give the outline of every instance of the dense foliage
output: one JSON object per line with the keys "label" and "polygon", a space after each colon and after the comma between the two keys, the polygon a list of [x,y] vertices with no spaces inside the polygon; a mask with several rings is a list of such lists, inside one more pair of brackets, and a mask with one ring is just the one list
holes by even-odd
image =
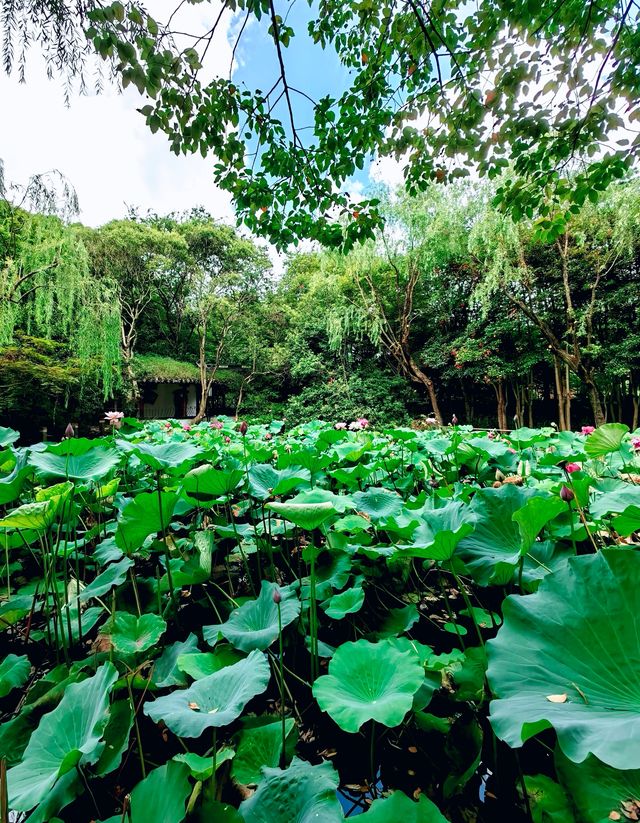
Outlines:
{"label": "dense foliage", "polygon": [[370,429],[367,419],[332,428],[317,422],[286,429],[283,421],[247,426],[227,418],[193,426],[172,421],[147,424],[114,416],[111,435],[15,448],[16,432],[1,430],[0,529],[3,551],[0,627],[5,655],[0,661],[0,761],[7,760],[8,807],[29,821],[230,821],[321,820],[331,823],[360,812],[387,823],[516,820],[592,823],[628,818],[637,808],[640,765],[640,711],[637,698],[640,434],[615,423],[577,433],[521,427],[507,436],[472,432],[468,426]]}
{"label": "dense foliage", "polygon": [[[54,226],[54,236],[69,237],[81,258],[92,289],[77,288],[75,267],[67,272],[64,258],[57,258],[36,292],[22,297],[10,324],[3,323],[1,420],[36,440],[43,425],[61,433],[69,419],[85,431],[97,424],[112,386],[115,394],[108,404],[138,414],[142,381],[153,377],[199,384],[199,416],[212,413],[201,400],[215,383],[225,395],[220,411],[269,419],[282,416],[299,421],[319,418],[334,422],[363,415],[372,420],[404,423],[433,413],[437,422],[451,420],[508,430],[513,424],[572,426],[617,419],[637,428],[640,398],[639,309],[640,188],[634,182],[613,187],[597,205],[589,204],[567,224],[565,232],[553,242],[539,239],[532,221],[512,222],[490,206],[491,192],[480,186],[435,187],[417,198],[400,192],[384,194],[385,229],[349,255],[315,251],[288,256],[283,274],[275,277],[264,249],[197,209],[185,215],[135,217],[91,229],[7,208],[0,230],[10,237],[15,224]],[[51,365],[51,390],[34,374],[44,362],[24,336],[47,338],[63,355]],[[103,296],[93,304],[101,314],[102,326],[83,302],[91,293]],[[40,249],[40,233],[31,240],[21,231],[22,255],[31,243]],[[15,260],[5,251],[2,265],[10,272]],[[63,309],[56,296],[62,291],[73,304]]]}
{"label": "dense foliage", "polygon": [[[302,238],[312,238],[328,246],[348,246],[372,236],[384,217],[375,196],[359,201],[348,193],[355,175],[377,157],[403,157],[406,182],[412,192],[477,171],[492,178],[511,168],[495,199],[516,218],[539,216],[538,231],[552,241],[563,232],[566,219],[627,172],[636,159],[639,79],[637,58],[640,12],[635,0],[516,0],[439,0],[430,4],[414,0],[321,0],[304,8],[283,0],[234,0],[211,4],[195,25],[180,2],[159,20],[151,7],[127,0],[106,4],[92,0],[2,0],[0,20],[5,70],[23,72],[28,48],[36,43],[52,71],[83,82],[88,53],[100,55],[122,86],[137,86],[144,104],[139,108],[152,132],[164,131],[173,152],[213,154],[216,183],[231,193],[240,218],[250,229],[284,248]],[[318,86],[316,77],[300,76],[290,52],[305,52],[310,65],[316,59],[342,70],[344,87]],[[257,88],[238,77],[236,58],[249,61],[256,56],[242,46],[245,33],[257,28],[265,45]],[[207,53],[228,24],[233,51],[228,74],[210,70]]]}

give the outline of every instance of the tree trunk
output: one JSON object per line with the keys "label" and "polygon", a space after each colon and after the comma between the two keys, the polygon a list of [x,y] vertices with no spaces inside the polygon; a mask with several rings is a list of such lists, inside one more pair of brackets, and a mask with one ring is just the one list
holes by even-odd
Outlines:
{"label": "tree trunk", "polygon": [[594,382],[591,379],[587,384],[588,395],[593,414],[593,418],[596,426],[599,426],[605,423],[606,419],[599,392]]}
{"label": "tree trunk", "polygon": [[493,388],[496,394],[497,406],[497,410],[498,428],[502,430],[509,430],[506,411],[507,407],[507,400],[505,392],[503,379],[499,378],[496,382],[492,381]]}
{"label": "tree trunk", "polygon": [[431,405],[434,417],[439,425],[443,425],[443,419],[440,410],[437,395],[433,381],[415,362],[410,356],[408,362],[410,368],[408,369],[411,380],[421,385],[426,389]]}
{"label": "tree trunk", "polygon": [[557,358],[554,356],[554,365],[555,391],[558,409],[558,428],[561,432],[567,430],[565,415],[563,380],[561,368]]}

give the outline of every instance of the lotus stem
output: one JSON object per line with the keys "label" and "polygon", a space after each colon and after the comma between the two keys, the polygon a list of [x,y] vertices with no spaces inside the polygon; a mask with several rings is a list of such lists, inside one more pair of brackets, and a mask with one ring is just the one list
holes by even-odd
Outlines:
{"label": "lotus stem", "polygon": [[281,603],[279,598],[276,603],[278,616],[279,661],[279,678],[280,700],[281,727],[282,739],[282,749],[280,757],[280,767],[285,769],[285,764],[286,756],[285,752],[286,744],[286,730],[285,707],[284,677],[283,666],[283,643],[282,626]]}

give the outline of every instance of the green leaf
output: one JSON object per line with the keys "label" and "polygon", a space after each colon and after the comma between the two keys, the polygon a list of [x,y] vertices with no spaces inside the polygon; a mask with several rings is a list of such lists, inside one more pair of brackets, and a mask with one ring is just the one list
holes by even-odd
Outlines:
{"label": "green leaf", "polygon": [[314,766],[295,757],[287,770],[265,767],[257,791],[241,804],[239,811],[245,823],[273,823],[286,820],[298,823],[338,823],[344,819],[336,793],[339,778],[331,763],[327,762]]}
{"label": "green leaf", "polygon": [[610,423],[602,425],[591,434],[587,436],[584,446],[584,451],[589,457],[593,458],[602,456],[618,450],[624,436],[629,430],[628,426],[620,423]]}
{"label": "green leaf", "polygon": [[56,509],[54,501],[50,500],[25,504],[7,513],[4,518],[0,519],[0,527],[4,528],[21,529],[33,529],[39,531],[46,530],[53,522],[55,518]]}
{"label": "green leaf", "polygon": [[351,496],[358,512],[368,515],[372,520],[376,521],[392,517],[400,513],[403,507],[403,501],[398,493],[385,488],[370,488],[364,492],[356,492]]}
{"label": "green leaf", "polygon": [[128,570],[134,565],[133,560],[124,558],[118,562],[109,564],[105,570],[91,581],[79,594],[79,602],[84,603],[93,598],[101,597],[113,588],[122,585],[126,579]]}
{"label": "green leaf", "polygon": [[201,679],[237,662],[244,658],[241,654],[230,647],[225,645],[217,648],[214,653],[189,653],[180,655],[177,662],[179,669],[195,680]]}
{"label": "green leaf", "polygon": [[80,454],[55,454],[49,451],[43,452],[31,452],[28,461],[40,476],[80,480],[88,480],[95,481],[101,479],[119,464],[122,456],[115,450],[102,447],[94,447]]}
{"label": "green leaf", "polygon": [[251,494],[258,499],[266,500],[272,497],[286,494],[296,488],[303,486],[308,486],[311,476],[309,471],[300,467],[288,467],[278,471],[270,464],[254,464],[248,470],[249,483]]}
{"label": "green leaf", "polygon": [[242,480],[244,473],[241,469],[219,470],[210,465],[203,465],[189,471],[183,479],[183,490],[191,497],[197,500],[211,500],[230,495],[235,490]]}
{"label": "green leaf", "polygon": [[574,763],[563,755],[561,751],[556,750],[556,767],[560,781],[568,793],[577,812],[579,823],[608,823],[612,811],[620,815],[616,820],[625,821],[629,819],[625,813],[628,809],[622,804],[631,802],[638,814],[638,808],[634,801],[640,801],[640,769],[616,769],[603,763],[594,756],[589,756],[583,763]]}
{"label": "green leaf", "polygon": [[198,640],[195,634],[191,633],[184,642],[179,641],[165,648],[159,659],[155,662],[152,677],[152,682],[156,687],[161,688],[172,686],[186,686],[188,681],[186,677],[178,666],[179,657],[198,651]]}
{"label": "green leaf", "polygon": [[[279,765],[282,752],[282,724],[280,719],[266,718],[252,718],[245,721],[244,726],[240,734],[236,756],[233,763],[232,772],[234,779],[244,785],[250,785],[259,784],[262,778],[262,767],[275,767]],[[295,721],[289,717],[285,722],[285,737],[288,739],[295,727]]]}
{"label": "green leaf", "polygon": [[529,805],[531,809],[532,823],[573,823],[574,817],[567,797],[561,786],[545,775],[538,775],[534,776],[524,776],[525,787],[529,800]]}
{"label": "green leaf", "polygon": [[447,819],[442,814],[434,803],[422,794],[417,803],[408,797],[400,790],[393,792],[390,796],[383,799],[374,800],[368,812],[368,823],[447,823]]}
{"label": "green leaf", "polygon": [[203,638],[213,646],[221,633],[234,647],[246,652],[257,649],[264,651],[277,639],[279,634],[278,607],[273,598],[274,592],[279,589],[282,599],[280,604],[281,624],[283,629],[298,618],[302,606],[292,586],[280,588],[275,584],[263,579],[258,598],[245,603],[233,611],[226,623],[203,627]]}
{"label": "green leaf", "polygon": [[374,720],[390,727],[399,725],[412,706],[414,696],[424,682],[424,670],[415,651],[401,650],[388,639],[374,644],[362,639],[355,642],[343,643],[336,651],[329,665],[329,673],[316,679],[313,688],[313,693],[321,709],[327,712],[342,729],[349,732],[357,732],[366,721]]}
{"label": "green leaf", "polygon": [[248,702],[266,689],[270,678],[270,669],[265,657],[260,651],[253,651],[248,657],[209,676],[196,681],[187,689],[174,691],[170,694],[145,704],[144,711],[155,722],[163,721],[174,734],[183,737],[199,737],[206,729],[228,725],[238,717]]}
{"label": "green leaf", "polygon": [[13,689],[23,686],[28,679],[31,668],[31,664],[28,657],[25,655],[18,656],[14,654],[8,654],[0,664],[0,698],[4,697],[10,693]]}
{"label": "green leaf", "polygon": [[574,762],[582,762],[591,753],[606,763],[620,769],[640,769],[640,696],[637,679],[638,653],[637,637],[640,632],[640,553],[624,549],[610,549],[593,555],[570,558],[566,564],[544,579],[536,593],[528,596],[509,596],[504,603],[504,622],[495,639],[489,642],[489,682],[496,698],[491,704],[491,721],[497,736],[517,748],[542,730],[553,726],[562,752]]}
{"label": "green leaf", "polygon": [[[508,484],[496,489],[481,489],[476,493],[470,506],[471,512],[475,518],[475,528],[472,534],[464,538],[458,546],[458,553],[474,578],[480,585],[505,585],[511,580],[525,546],[523,542],[523,533],[519,524],[513,516],[532,499],[539,496],[545,501],[553,500],[551,495],[534,488],[521,488]],[[530,529],[534,528],[533,519],[533,511],[540,512],[537,506],[525,519],[531,521]]]}
{"label": "green leaf", "polygon": [[[190,771],[186,764],[173,760],[151,771],[146,778],[136,785],[131,794],[129,819],[133,823],[181,823],[186,817],[186,801],[191,792],[189,777]],[[107,819],[104,823],[121,823],[123,816],[119,814]]]}
{"label": "green leaf", "polygon": [[138,618],[134,615],[124,612],[117,612],[110,624],[110,635],[114,650],[124,655],[130,655],[146,651],[156,645],[167,627],[166,622],[159,616],[155,614],[144,614]]}
{"label": "green leaf", "polygon": [[109,694],[117,678],[117,671],[112,664],[106,663],[91,677],[79,683],[73,683],[67,687],[60,703],[56,708],[44,715],[38,727],[31,737],[21,763],[10,770],[7,775],[10,807],[17,811],[28,811],[42,801],[54,787],[57,781],[77,765],[93,764],[98,760],[105,746],[102,736],[109,718]]}
{"label": "green leaf", "polygon": [[133,451],[143,463],[155,471],[163,471],[172,474],[179,474],[183,473],[187,465],[191,463],[202,451],[191,443],[170,442],[161,444],[141,443],[135,445]]}
{"label": "green leaf", "polygon": [[365,594],[361,583],[338,594],[336,594],[321,604],[322,608],[330,618],[337,620],[342,619],[348,615],[358,612],[364,604]]}
{"label": "green leaf", "polygon": [[512,518],[519,526],[522,542],[520,553],[525,554],[532,546],[543,527],[561,512],[566,510],[566,505],[559,496],[555,498],[537,496],[528,499],[524,506],[513,513]]}
{"label": "green leaf", "polygon": [[399,554],[409,557],[417,557],[442,561],[451,559],[459,542],[474,531],[473,516],[468,505],[460,501],[454,501],[439,509],[425,510],[420,513],[420,524],[411,537],[411,545],[399,545]]}
{"label": "green leaf", "polygon": [[178,499],[177,494],[164,492],[161,495],[161,505],[157,492],[144,492],[139,494],[125,505],[120,515],[115,536],[116,545],[128,553],[133,553],[141,547],[145,539],[151,534],[159,532],[168,526]]}
{"label": "green leaf", "polygon": [[281,517],[293,523],[303,529],[310,531],[317,528],[324,522],[335,514],[336,510],[332,502],[314,503],[295,503],[287,502],[285,503],[270,503],[265,507],[275,512]]}
{"label": "green leaf", "polygon": [[111,705],[108,722],[104,732],[105,746],[95,768],[95,772],[101,776],[110,773],[119,767],[123,755],[128,747],[129,737],[134,721],[134,712],[129,698],[116,701]]}
{"label": "green leaf", "polygon": [[[175,755],[172,759],[177,762],[184,763],[188,766],[191,775],[194,779],[202,781],[208,780],[213,775],[213,759],[212,755],[205,757],[192,752]],[[225,763],[231,761],[235,756],[235,750],[230,747],[226,746],[216,751],[216,771]]]}

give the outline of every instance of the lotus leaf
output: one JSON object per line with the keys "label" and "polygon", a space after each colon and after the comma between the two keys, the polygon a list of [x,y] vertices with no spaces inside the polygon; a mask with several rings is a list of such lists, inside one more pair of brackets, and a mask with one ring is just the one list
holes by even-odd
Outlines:
{"label": "lotus leaf", "polygon": [[228,725],[238,717],[248,702],[266,689],[270,678],[269,664],[262,652],[254,651],[245,659],[194,682],[189,688],[176,690],[144,705],[144,712],[156,722],[163,721],[170,730],[180,737],[199,737],[206,729]]}
{"label": "lotus leaf", "polygon": [[[203,637],[212,645],[216,643],[219,633],[223,635],[232,645],[241,650],[247,652],[257,649],[264,651],[277,639],[279,631],[278,608],[273,598],[274,593],[278,587],[273,583],[263,580],[258,598],[244,604],[232,612],[226,623],[203,628]],[[300,614],[301,604],[292,587],[284,587],[279,589],[282,599],[280,605],[281,622],[282,628],[292,623]]]}
{"label": "lotus leaf", "polygon": [[640,574],[640,554],[630,550],[610,549],[591,555],[571,558],[568,563],[544,579],[536,593],[528,596],[509,596],[504,603],[504,622],[495,639],[489,642],[489,682],[496,698],[491,705],[491,721],[497,736],[516,748],[545,728],[554,727],[562,751],[572,761],[580,763],[591,753],[607,764],[620,769],[640,769],[640,691],[637,673],[640,666],[640,648],[637,640],[640,629],[640,589],[636,583]]}
{"label": "lotus leaf", "polygon": [[329,673],[317,679],[314,684],[313,693],[321,709],[327,712],[342,729],[349,732],[357,732],[366,721],[374,720],[391,727],[399,725],[412,706],[414,696],[424,682],[424,671],[417,653],[411,650],[401,650],[388,639],[375,643],[364,640],[344,643],[338,647],[329,664]]}

